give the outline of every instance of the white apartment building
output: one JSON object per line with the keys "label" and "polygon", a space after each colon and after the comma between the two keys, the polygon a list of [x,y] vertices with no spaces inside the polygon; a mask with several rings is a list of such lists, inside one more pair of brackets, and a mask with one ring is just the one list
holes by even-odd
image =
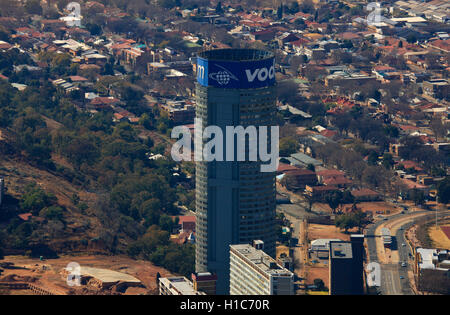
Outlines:
{"label": "white apartment building", "polygon": [[193,284],[190,280],[185,277],[170,277],[166,278],[159,278],[159,289],[160,295],[205,295],[205,293],[195,290]]}
{"label": "white apartment building", "polygon": [[254,247],[248,244],[230,245],[230,295],[294,295],[294,274],[288,270],[278,265],[276,261],[262,250],[263,246],[263,241],[254,241]]}

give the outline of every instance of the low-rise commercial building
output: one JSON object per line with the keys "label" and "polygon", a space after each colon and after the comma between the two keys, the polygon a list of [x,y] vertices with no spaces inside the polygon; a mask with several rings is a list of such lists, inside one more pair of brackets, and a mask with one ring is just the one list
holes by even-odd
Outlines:
{"label": "low-rise commercial building", "polygon": [[450,294],[450,250],[437,249],[415,248],[414,272],[417,288],[423,292],[430,292],[442,294]]}
{"label": "low-rise commercial building", "polygon": [[194,122],[195,112],[195,107],[192,102],[186,101],[167,101],[166,103],[161,105],[161,109],[166,112],[170,119],[176,124],[186,124]]}

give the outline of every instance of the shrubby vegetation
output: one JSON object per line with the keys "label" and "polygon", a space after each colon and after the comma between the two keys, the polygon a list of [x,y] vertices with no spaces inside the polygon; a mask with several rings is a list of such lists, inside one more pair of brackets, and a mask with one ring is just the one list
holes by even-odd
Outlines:
{"label": "shrubby vegetation", "polygon": [[[177,177],[172,175],[175,163],[167,160],[149,161],[145,153],[156,151],[164,154],[165,146],[160,143],[155,147],[152,139],[137,136],[144,128],[153,129],[157,124],[154,114],[142,105],[143,92],[131,83],[115,81],[126,107],[137,114],[148,112],[141,125],[132,125],[126,122],[115,124],[112,120],[112,112],[91,113],[77,110],[75,101],[49,83],[46,74],[37,80],[22,73],[14,73],[18,81],[29,86],[20,92],[4,81],[0,81],[0,128],[7,130],[11,137],[12,150],[9,157],[25,159],[34,166],[46,170],[71,182],[82,189],[93,191],[101,197],[97,204],[91,208],[72,195],[72,202],[81,214],[96,216],[101,225],[96,232],[99,240],[110,253],[129,252],[167,268],[173,272],[187,274],[193,270],[193,246],[182,246],[170,243],[168,236],[174,226],[172,216],[178,215],[177,201],[192,207],[193,201],[190,184],[183,172]],[[55,197],[45,192],[37,185],[30,185],[24,188],[24,193],[19,203],[18,213],[29,212],[43,221],[30,220],[25,222],[15,216],[0,218],[9,222],[6,229],[8,236],[5,240],[5,247],[27,250],[29,254],[37,255],[45,252],[50,255],[45,245],[50,241],[63,237],[68,231],[66,225],[67,209],[59,205]],[[78,70],[72,66],[66,55],[43,54],[38,57],[49,64],[51,73],[60,76],[76,74]],[[22,54],[12,51],[0,54],[0,68],[12,71],[12,60],[20,60]],[[62,157],[70,166],[55,163],[54,156]],[[147,241],[157,236],[160,241],[152,245]],[[105,78],[97,83],[100,90]],[[173,262],[184,262],[175,266]],[[164,240],[158,237],[162,233]],[[48,120],[55,121],[49,125]]]}
{"label": "shrubby vegetation", "polygon": [[367,222],[366,217],[366,214],[360,210],[356,210],[356,211],[344,214],[338,215],[335,220],[335,225],[341,229],[344,229],[346,234],[349,229],[351,229],[357,226],[360,230]]}

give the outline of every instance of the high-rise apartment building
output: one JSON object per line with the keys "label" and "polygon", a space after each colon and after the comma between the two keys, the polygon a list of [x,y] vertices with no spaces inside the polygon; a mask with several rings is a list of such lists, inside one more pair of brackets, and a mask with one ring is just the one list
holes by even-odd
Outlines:
{"label": "high-rise apartment building", "polygon": [[230,245],[230,295],[294,295],[294,274],[281,266],[271,257],[265,253],[262,249],[257,249],[258,241],[252,246],[248,244],[234,245]]}
{"label": "high-rise apartment building", "polygon": [[[274,227],[275,211],[275,172],[261,172],[261,159],[256,161],[218,160],[196,162],[196,214],[197,218],[196,253],[196,272],[210,272],[218,275],[217,294],[227,294],[229,289],[229,245],[249,243],[255,239],[264,240],[266,251],[269,255],[275,255],[275,240],[276,236]],[[242,126],[245,130],[249,126],[273,126],[276,109],[274,55],[266,51],[250,49],[222,49],[201,52],[197,58],[196,109],[196,119],[201,121],[201,130],[209,126],[220,126],[226,142],[226,126]],[[238,146],[236,141],[234,145],[235,156],[238,149],[244,150],[250,156],[247,141],[245,147]],[[208,139],[203,139],[203,144],[207,143]],[[226,156],[226,147],[222,155]]]}

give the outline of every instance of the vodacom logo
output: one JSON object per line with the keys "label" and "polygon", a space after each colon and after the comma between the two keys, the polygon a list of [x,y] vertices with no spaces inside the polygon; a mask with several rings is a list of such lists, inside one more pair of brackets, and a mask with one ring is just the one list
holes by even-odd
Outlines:
{"label": "vodacom logo", "polygon": [[266,78],[273,79],[275,76],[275,72],[274,65],[272,65],[268,70],[267,67],[255,69],[253,72],[249,69],[246,69],[245,71],[247,78],[248,82],[252,82],[257,78],[258,80],[262,82],[266,80],[268,79]]}

